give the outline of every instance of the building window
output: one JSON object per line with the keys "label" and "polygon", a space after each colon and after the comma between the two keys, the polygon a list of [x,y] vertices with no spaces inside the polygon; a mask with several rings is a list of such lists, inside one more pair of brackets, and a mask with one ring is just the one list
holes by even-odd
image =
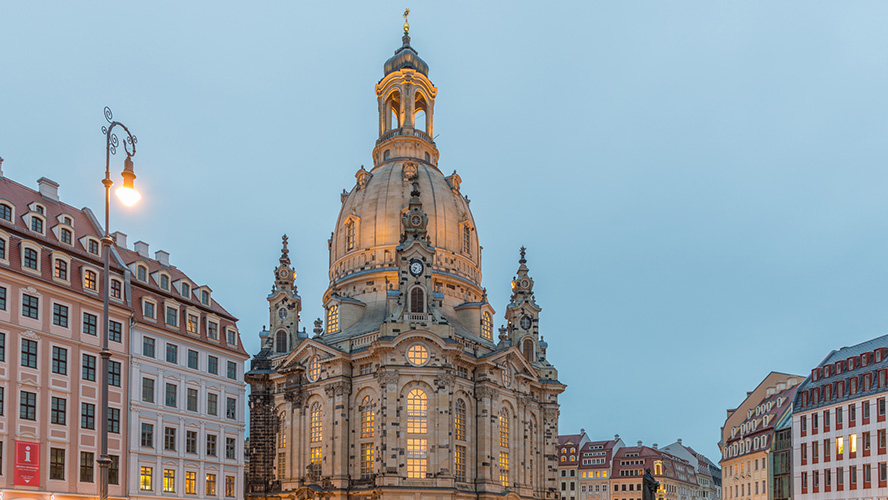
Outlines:
{"label": "building window", "polygon": [[407,353],[407,358],[410,363],[416,366],[420,366],[425,364],[429,358],[429,354],[427,349],[423,345],[419,344],[414,344],[408,348]]}
{"label": "building window", "polygon": [[161,288],[165,290],[169,290],[169,278],[166,274],[161,274],[160,277],[160,284]]}
{"label": "building window", "polygon": [[482,314],[481,331],[481,337],[490,340],[492,339],[493,325],[492,318],[489,312],[485,312]]}
{"label": "building window", "polygon": [[7,250],[7,242],[4,238],[0,238],[0,259],[5,260],[6,260],[7,256],[6,254]]}
{"label": "building window", "polygon": [[198,411],[198,390],[191,388],[187,388],[186,405],[186,409],[189,411]]}
{"label": "building window", "polygon": [[373,443],[361,443],[361,475],[362,479],[369,479],[373,473],[374,455],[374,447]]}
{"label": "building window", "polygon": [[375,417],[373,409],[372,399],[368,396],[365,396],[362,400],[359,410],[361,414],[361,438],[370,438],[374,437],[374,423]]}
{"label": "building window", "polygon": [[236,419],[236,415],[237,413],[236,409],[237,405],[237,402],[235,398],[227,398],[226,413],[226,418],[232,419]]}
{"label": "building window", "polygon": [[186,453],[197,453],[197,431],[186,431],[186,450],[185,448]]}
{"label": "building window", "polygon": [[425,478],[427,471],[427,441],[424,437],[428,429],[427,419],[428,411],[428,403],[426,393],[420,389],[413,389],[408,393],[406,409],[407,417],[407,472],[408,478]]}
{"label": "building window", "polygon": [[186,471],[185,476],[185,494],[197,495],[196,488],[196,471]]}
{"label": "building window", "polygon": [[417,286],[411,290],[410,295],[410,312],[415,313],[423,313],[425,310],[425,304],[424,293],[423,289]]}
{"label": "building window", "polygon": [[86,429],[95,429],[95,405],[90,403],[81,403],[81,428]]}
{"label": "building window", "polygon": [[338,331],[339,327],[339,315],[338,306],[334,304],[329,307],[327,311],[327,333],[332,333]]}
{"label": "building window", "polygon": [[73,235],[72,231],[66,228],[61,228],[60,231],[61,241],[66,244],[71,245],[72,243]]}
{"label": "building window", "polygon": [[225,453],[227,459],[235,459],[236,451],[236,440],[233,438],[226,438]]}
{"label": "building window", "polygon": [[109,320],[109,340],[115,342],[122,343],[122,324],[119,322],[113,320]]}
{"label": "building window", "polygon": [[67,349],[56,346],[52,346],[52,372],[62,375],[67,375]]}
{"label": "building window", "polygon": [[[500,482],[503,487],[509,487],[509,452],[501,451],[499,454],[499,474]],[[575,483],[571,483],[571,490],[574,490]]]}
{"label": "building window", "polygon": [[164,469],[163,492],[175,492],[175,469]]}
{"label": "building window", "polygon": [[509,415],[507,410],[503,409],[500,413],[499,418],[499,435],[500,447],[508,449],[509,447]]}
{"label": "building window", "polygon": [[178,325],[178,311],[176,308],[168,306],[166,309],[166,324],[174,327]]}
{"label": "building window", "polygon": [[53,324],[64,328],[68,328],[68,307],[60,304],[54,303],[53,306]]}
{"label": "building window", "polygon": [[235,490],[235,476],[226,476],[225,483],[225,497],[236,497]]}
{"label": "building window", "polygon": [[187,332],[197,334],[198,332],[199,319],[198,316],[192,314],[188,314],[187,319]]}
{"label": "building window", "polygon": [[147,279],[147,267],[143,266],[144,265],[140,265],[138,266],[137,267],[137,279],[140,281],[145,282]]}
{"label": "building window", "polygon": [[[0,416],[6,415],[5,414],[5,389],[4,387],[0,387]],[[0,450],[0,461],[2,461],[2,450]],[[2,446],[2,443],[0,443],[0,446]]]}
{"label": "building window", "polygon": [[50,472],[49,476],[51,480],[65,480],[65,450],[58,448],[50,448]]}
{"label": "building window", "polygon": [[471,254],[471,228],[467,224],[463,226],[463,252],[467,254]]}
{"label": "building window", "polygon": [[177,385],[170,383],[166,383],[165,390],[165,405],[169,407],[176,407]]}
{"label": "building window", "polygon": [[51,424],[66,425],[66,400],[63,398],[51,397]]}
{"label": "building window", "polygon": [[464,441],[466,438],[466,404],[462,399],[458,399],[455,406],[454,419],[454,435],[455,439]]}
{"label": "building window", "polygon": [[20,396],[20,418],[26,420],[36,420],[36,393],[25,391],[21,391]]}
{"label": "building window", "polygon": [[[285,479],[286,465],[286,453],[280,452],[278,455],[277,476],[279,480]],[[312,453],[314,452],[314,448],[312,448]]]}
{"label": "building window", "polygon": [[67,262],[60,259],[56,259],[54,267],[54,274],[55,278],[62,280],[67,280],[68,269]]}
{"label": "building window", "polygon": [[217,375],[218,373],[218,358],[210,355],[208,358],[208,371],[210,374]]}
{"label": "building window", "polygon": [[153,445],[154,425],[147,423],[141,423],[141,438],[140,442],[141,446],[150,448],[154,446]]}
{"label": "building window", "polygon": [[116,408],[108,408],[108,432],[113,433],[120,434],[120,409]]}
{"label": "building window", "polygon": [[216,394],[208,393],[208,399],[207,410],[208,414],[215,416],[218,415],[218,395]]}
{"label": "building window", "polygon": [[96,315],[84,312],[83,315],[83,333],[90,335],[97,335],[97,317]]}
{"label": "building window", "polygon": [[6,311],[7,307],[7,289],[4,287],[0,287],[0,310]]}
{"label": "building window", "polygon": [[198,369],[199,361],[199,356],[197,351],[193,350],[188,350],[187,355],[187,364],[188,368],[194,369]]}
{"label": "building window", "polygon": [[177,360],[178,348],[176,345],[167,343],[166,346],[166,361],[170,363],[177,364]]}
{"label": "building window", "polygon": [[234,380],[238,379],[237,378],[237,365],[236,363],[232,361],[228,361],[227,364],[227,378]]}
{"label": "building window", "polygon": [[83,285],[86,290],[97,291],[97,275],[95,271],[89,270],[85,270],[84,273],[84,285]]}
{"label": "building window", "polygon": [[147,491],[152,490],[152,484],[153,468],[149,467],[141,466],[140,469],[140,490]]}
{"label": "building window", "polygon": [[275,343],[276,352],[287,352],[287,332],[284,330],[280,330],[276,332]]}
{"label": "building window", "polygon": [[95,255],[99,255],[99,246],[98,241],[89,238],[87,248],[88,252]]}
{"label": "building window", "polygon": [[206,437],[206,452],[208,456],[217,456],[217,435],[213,434],[208,434]]}
{"label": "building window", "polygon": [[313,356],[309,359],[308,366],[307,374],[310,382],[314,382],[319,379],[320,371],[320,367],[319,360],[317,356]]}
{"label": "building window", "polygon": [[80,481],[90,483],[94,482],[94,474],[93,474],[95,458],[93,453],[89,452],[80,452]]}
{"label": "building window", "polygon": [[109,468],[109,484],[119,485],[119,456],[110,455],[111,462]]}
{"label": "building window", "polygon": [[108,381],[109,385],[117,387],[121,387],[121,363],[111,360],[109,363]]}
{"label": "building window", "polygon": [[237,331],[236,331],[232,329],[227,329],[226,331],[227,337],[227,341],[228,345],[235,346],[237,345]]}
{"label": "building window", "polygon": [[22,307],[22,316],[33,319],[39,319],[39,298],[25,294],[23,294]]}
{"label": "building window", "polygon": [[120,281],[116,280],[111,280],[110,293],[110,298],[121,299],[122,297],[122,285]]}
{"label": "building window", "polygon": [[210,295],[208,291],[204,290],[201,290],[201,303],[208,306],[209,304]]}
{"label": "building window", "polygon": [[24,248],[24,254],[23,265],[27,268],[38,270],[38,257],[37,253],[34,249],[28,248]]}
{"label": "building window", "polygon": [[454,465],[455,479],[458,481],[466,481],[466,446],[457,445],[455,446],[454,461]]}
{"label": "building window", "polygon": [[10,222],[12,221],[12,208],[8,204],[4,203],[0,205],[0,218]]}
{"label": "building window", "polygon": [[164,450],[176,451],[176,428],[170,427],[165,427],[164,432]]}
{"label": "building window", "polygon": [[207,335],[209,339],[216,340],[218,339],[218,323],[207,321]]}
{"label": "building window", "polygon": [[190,285],[187,283],[183,282],[180,287],[181,291],[181,295],[186,298],[190,298]]}
{"label": "building window", "polygon": [[148,337],[143,337],[143,355],[147,357],[154,358],[155,356],[155,339]]}
{"label": "building window", "polygon": [[346,250],[349,251],[354,249],[356,244],[355,239],[355,224],[353,220],[351,220],[346,223],[346,246],[347,246]]}
{"label": "building window", "polygon": [[82,359],[82,379],[89,381],[96,381],[96,357],[88,354],[83,354]]}
{"label": "building window", "polygon": [[37,367],[37,363],[38,343],[35,341],[26,339],[22,339],[21,350],[21,366],[36,369]]}
{"label": "building window", "polygon": [[321,416],[321,406],[319,402],[314,402],[311,407],[310,412],[310,443],[321,443],[323,436]]}
{"label": "building window", "polygon": [[216,474],[206,473],[206,496],[216,496]]}

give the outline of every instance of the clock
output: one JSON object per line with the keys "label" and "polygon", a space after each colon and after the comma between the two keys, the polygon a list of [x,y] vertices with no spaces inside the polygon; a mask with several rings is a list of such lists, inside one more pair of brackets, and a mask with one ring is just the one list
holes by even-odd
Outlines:
{"label": "clock", "polygon": [[412,225],[416,227],[420,226],[422,222],[422,218],[419,214],[414,214],[411,218],[410,220]]}
{"label": "clock", "polygon": [[530,284],[528,280],[527,279],[523,279],[521,282],[521,287],[524,288],[528,288]]}
{"label": "clock", "polygon": [[526,315],[521,317],[520,324],[521,328],[525,330],[529,330],[530,329],[532,325],[532,321],[530,317]]}
{"label": "clock", "polygon": [[278,274],[281,279],[286,278],[288,274],[288,270],[283,268],[279,270]]}
{"label": "clock", "polygon": [[412,260],[409,265],[409,270],[412,276],[419,277],[422,273],[424,268],[423,263],[418,260]]}

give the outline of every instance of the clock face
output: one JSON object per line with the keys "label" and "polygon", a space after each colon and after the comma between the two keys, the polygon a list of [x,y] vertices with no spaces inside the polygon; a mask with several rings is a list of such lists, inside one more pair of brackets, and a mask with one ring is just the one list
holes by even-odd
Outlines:
{"label": "clock face", "polygon": [[527,279],[523,279],[521,282],[522,289],[523,288],[528,288],[530,283],[529,282]]}
{"label": "clock face", "polygon": [[278,273],[279,277],[282,278],[286,278],[288,274],[288,271],[285,269],[280,269]]}
{"label": "clock face", "polygon": [[288,316],[288,312],[286,309],[282,308],[281,308],[278,313],[280,318],[283,319],[284,319]]}
{"label": "clock face", "polygon": [[422,220],[421,216],[417,214],[414,214],[411,218],[411,224],[414,226],[418,226],[421,224]]}
{"label": "clock face", "polygon": [[414,276],[418,276],[422,274],[423,270],[423,264],[417,260],[413,260],[410,264],[409,269],[410,273]]}
{"label": "clock face", "polygon": [[531,328],[532,322],[531,318],[525,315],[521,318],[520,323],[521,328],[525,330],[529,330]]}

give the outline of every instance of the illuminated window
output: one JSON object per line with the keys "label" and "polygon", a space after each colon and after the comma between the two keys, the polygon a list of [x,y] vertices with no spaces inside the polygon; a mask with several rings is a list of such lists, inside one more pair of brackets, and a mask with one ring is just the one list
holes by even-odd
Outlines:
{"label": "illuminated window", "polygon": [[[512,377],[510,369],[507,367],[502,370],[501,376],[504,387],[508,387],[511,385]],[[574,452],[572,448],[572,453]]]}
{"label": "illuminated window", "polygon": [[850,453],[856,453],[857,451],[857,435],[852,433],[849,437],[849,441]]}
{"label": "illuminated window", "polygon": [[493,326],[491,314],[487,312],[482,313],[481,332],[481,336],[486,339],[491,340],[492,338]]}
{"label": "illuminated window", "polygon": [[175,469],[164,469],[164,473],[163,492],[175,492]]}
{"label": "illuminated window", "polygon": [[186,471],[185,476],[185,494],[197,494],[196,487],[196,472],[192,471]]}
{"label": "illuminated window", "polygon": [[323,435],[321,417],[321,406],[319,402],[315,402],[311,407],[310,414],[310,440],[312,443],[321,442]]}
{"label": "illuminated window", "polygon": [[367,479],[373,474],[374,454],[374,448],[372,443],[363,443],[361,446],[361,472],[362,478]]}
{"label": "illuminated window", "polygon": [[152,490],[152,483],[153,467],[140,467],[140,489],[148,491]]}
{"label": "illuminated window", "polygon": [[454,460],[454,467],[455,479],[458,481],[466,481],[466,446],[455,445]]}
{"label": "illuminated window", "polygon": [[843,454],[844,450],[844,437],[840,436],[836,438],[836,449],[837,455],[839,455]]}
{"label": "illuminated window", "polygon": [[[499,455],[499,474],[500,482],[503,487],[509,487],[509,453],[507,452],[501,451]],[[573,483],[570,485],[573,486]]]}
{"label": "illuminated window", "polygon": [[95,255],[99,255],[99,244],[97,240],[89,239],[88,242],[87,248],[88,252]]}
{"label": "illuminated window", "polygon": [[320,464],[322,459],[321,446],[312,447],[310,451],[310,464]]}
{"label": "illuminated window", "polygon": [[59,279],[64,280],[68,280],[67,275],[68,267],[66,262],[60,259],[56,259],[55,261],[54,276]]}
{"label": "illuminated window", "polygon": [[187,331],[190,333],[198,333],[199,317],[195,315],[189,314],[187,320]]}
{"label": "illuminated window", "polygon": [[413,389],[408,393],[407,400],[407,434],[423,434],[427,432],[427,420],[428,402],[425,392],[420,389]]}
{"label": "illuminated window", "polygon": [[206,473],[206,496],[216,496],[216,474]]}
{"label": "illuminated window", "polygon": [[654,474],[657,475],[662,475],[662,461],[656,461],[654,465]]}
{"label": "illuminated window", "polygon": [[372,405],[372,400],[369,396],[365,396],[362,401],[360,406],[361,418],[361,438],[370,438],[374,437],[374,422],[375,418]]}
{"label": "illuminated window", "polygon": [[317,356],[312,356],[309,360],[307,370],[309,381],[313,382],[318,380],[320,373],[320,367],[319,360]]}
{"label": "illuminated window", "polygon": [[235,497],[235,476],[226,476],[225,481],[225,497]]}
{"label": "illuminated window", "polygon": [[110,295],[112,298],[121,299],[122,297],[122,283],[117,280],[111,280]]}
{"label": "illuminated window", "polygon": [[286,464],[286,453],[281,451],[278,455],[278,459],[277,474],[279,480],[283,480],[285,478]]}
{"label": "illuminated window", "polygon": [[458,399],[455,406],[454,417],[454,438],[460,440],[465,440],[466,436],[466,405],[464,401],[460,399]]}
{"label": "illuminated window", "polygon": [[353,220],[351,220],[346,223],[346,242],[347,250],[353,250],[355,247],[355,224]]}
{"label": "illuminated window", "polygon": [[279,419],[279,432],[277,433],[278,437],[278,447],[282,449],[286,448],[286,437],[287,433],[286,426],[286,421],[283,412]]}
{"label": "illuminated window", "polygon": [[428,361],[429,357],[428,351],[423,345],[419,344],[415,344],[408,348],[407,353],[407,358],[410,363],[414,365],[419,366],[424,364]]}
{"label": "illuminated window", "polygon": [[97,276],[95,272],[91,270],[86,270],[84,274],[84,288],[88,290],[97,291]]}
{"label": "illuminated window", "polygon": [[329,307],[327,313],[327,333],[331,333],[336,332],[339,328],[339,315],[338,306],[334,304]]}
{"label": "illuminated window", "polygon": [[427,439],[417,439],[407,438],[407,478],[425,478],[427,471]]}
{"label": "illuminated window", "polygon": [[504,408],[499,415],[499,426],[500,446],[504,448],[509,448],[509,420],[508,411]]}

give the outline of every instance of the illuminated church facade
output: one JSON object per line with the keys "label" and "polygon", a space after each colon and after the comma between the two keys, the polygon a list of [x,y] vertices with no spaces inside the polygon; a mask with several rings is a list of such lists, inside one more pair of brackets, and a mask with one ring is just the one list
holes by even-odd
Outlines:
{"label": "illuminated church facade", "polygon": [[269,301],[270,328],[262,333],[262,346],[245,378],[250,385],[250,460],[246,497],[253,500],[325,498],[556,499],[558,396],[565,389],[548,359],[539,328],[540,311],[522,247],[503,327],[494,335],[494,313],[481,282],[481,246],[467,198],[461,192],[461,178],[455,173],[445,176],[438,166],[439,153],[433,140],[436,89],[428,77],[428,66],[411,46],[407,22],[402,45],[384,65],[384,78],[375,86],[379,107],[379,137],[373,150],[373,168],[358,170],[354,187],[341,195],[342,207],[329,243],[329,286],[323,297],[326,319],[316,321],[311,336],[300,325],[301,302],[285,238]]}

